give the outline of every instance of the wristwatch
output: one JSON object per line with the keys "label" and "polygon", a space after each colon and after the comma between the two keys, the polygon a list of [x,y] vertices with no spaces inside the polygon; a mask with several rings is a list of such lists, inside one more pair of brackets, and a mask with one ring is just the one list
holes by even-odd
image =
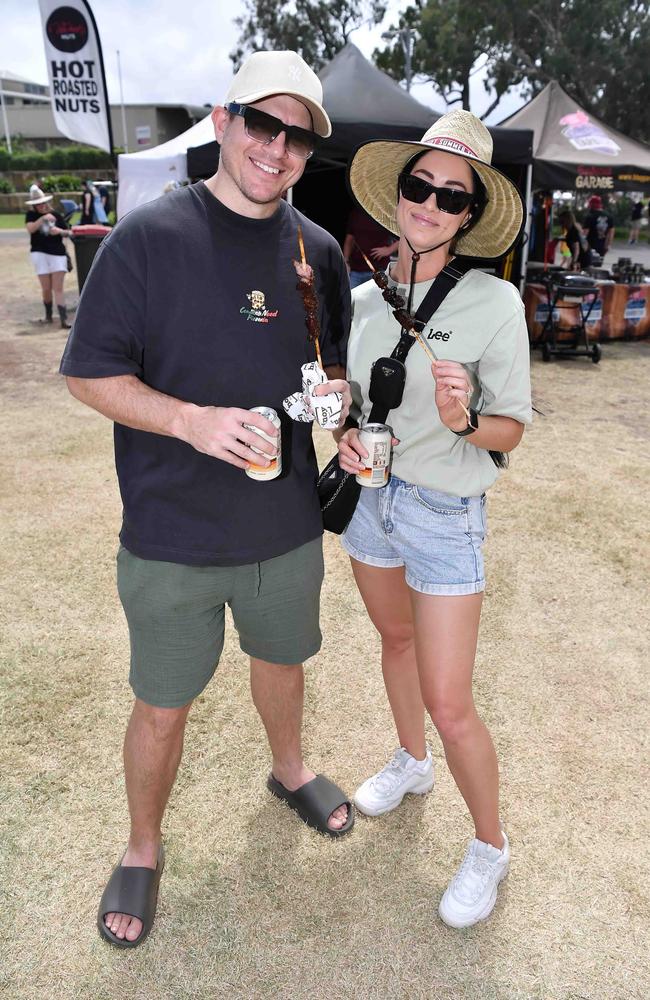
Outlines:
{"label": "wristwatch", "polygon": [[477,430],[479,425],[478,420],[478,414],[476,410],[470,407],[467,427],[461,431],[454,430],[453,433],[460,437],[466,436],[472,434]]}

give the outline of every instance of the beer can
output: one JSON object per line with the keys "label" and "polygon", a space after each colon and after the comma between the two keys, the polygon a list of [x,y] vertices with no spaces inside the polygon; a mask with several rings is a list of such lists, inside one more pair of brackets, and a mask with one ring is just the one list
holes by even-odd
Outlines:
{"label": "beer can", "polygon": [[[263,481],[273,480],[279,476],[282,470],[281,455],[281,423],[277,413],[273,408],[265,406],[252,407],[250,412],[258,413],[270,421],[279,432],[276,440],[255,426],[244,424],[246,428],[254,432],[268,442],[277,446],[277,454],[275,458],[265,455],[271,461],[269,466],[251,464],[245,470],[247,475],[254,480]],[[252,450],[259,454],[265,454],[253,446]]]}
{"label": "beer can", "polygon": [[373,488],[383,488],[388,482],[390,473],[392,430],[386,424],[370,423],[361,428],[359,435],[360,444],[368,451],[368,457],[364,460],[366,468],[356,475],[356,480],[361,486]]}

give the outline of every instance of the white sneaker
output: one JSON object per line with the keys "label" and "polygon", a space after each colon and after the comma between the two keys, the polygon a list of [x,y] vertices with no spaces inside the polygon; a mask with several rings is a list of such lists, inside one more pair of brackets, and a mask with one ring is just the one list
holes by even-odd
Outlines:
{"label": "white sneaker", "polygon": [[503,831],[504,845],[501,851],[490,844],[474,839],[470,844],[460,868],[451,881],[441,900],[439,907],[439,915],[446,924],[455,928],[467,927],[487,918],[495,907],[498,886],[508,873],[510,854],[508,838]]}
{"label": "white sneaker", "polygon": [[377,816],[395,809],[407,793],[424,794],[430,791],[434,784],[434,772],[431,751],[428,746],[425,761],[419,761],[401,746],[382,770],[362,783],[355,793],[353,800],[357,808],[363,813],[370,816]]}

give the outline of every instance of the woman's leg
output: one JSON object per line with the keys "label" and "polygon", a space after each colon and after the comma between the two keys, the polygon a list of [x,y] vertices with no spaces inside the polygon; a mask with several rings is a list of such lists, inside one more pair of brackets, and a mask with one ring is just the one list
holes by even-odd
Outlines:
{"label": "woman's leg", "polygon": [[408,588],[404,578],[404,568],[380,568],[367,565],[352,558],[351,563],[356,582],[370,618],[381,637],[382,649],[382,670],[388,698],[396,725],[400,745],[419,761],[426,757],[424,704],[422,699],[414,646],[412,614]]}
{"label": "woman's leg", "polygon": [[59,307],[65,305],[65,300],[63,288],[66,271],[57,271],[50,275],[54,300],[55,304]]}
{"label": "woman's leg", "polygon": [[64,296],[63,285],[66,272],[62,271],[57,271],[52,274],[52,282],[54,298],[56,303],[60,318],[60,324],[62,329],[70,329],[70,324],[68,323],[67,310]]}
{"label": "woman's leg", "polygon": [[423,700],[441,738],[450,770],[473,818],[477,839],[501,849],[504,843],[499,818],[498,766],[495,749],[486,727],[477,714],[472,695],[472,678],[483,594],[444,597],[427,595],[410,590],[415,647]]}
{"label": "woman's leg", "polygon": [[52,275],[48,273],[49,274],[39,274],[38,278],[42,293],[42,297],[44,304],[52,304]]}
{"label": "woman's leg", "polygon": [[45,309],[45,317],[44,322],[49,324],[52,323],[52,311],[53,307],[52,298],[52,290],[51,275],[48,273],[37,275],[41,288],[43,304]]}

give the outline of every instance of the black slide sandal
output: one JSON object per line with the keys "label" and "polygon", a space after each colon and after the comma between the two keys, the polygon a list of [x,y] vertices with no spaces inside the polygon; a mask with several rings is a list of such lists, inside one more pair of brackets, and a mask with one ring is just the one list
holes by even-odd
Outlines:
{"label": "black slide sandal", "polygon": [[[331,837],[340,837],[350,832],[354,825],[354,809],[352,803],[338,787],[323,775],[319,775],[293,792],[289,791],[271,773],[267,780],[267,787],[275,796],[284,801],[294,810],[307,825]],[[332,829],[326,824],[330,816],[341,805],[347,805],[348,817],[345,825],[339,829]]]}
{"label": "black slide sandal", "polygon": [[[156,869],[141,867],[123,867],[120,863],[113,871],[102,895],[97,916],[97,924],[100,935],[111,944],[120,948],[134,948],[143,943],[153,927],[157,905],[159,884],[164,866],[164,851],[161,844]],[[133,941],[117,938],[105,924],[104,917],[109,913],[123,913],[141,920],[143,925],[140,935]]]}

